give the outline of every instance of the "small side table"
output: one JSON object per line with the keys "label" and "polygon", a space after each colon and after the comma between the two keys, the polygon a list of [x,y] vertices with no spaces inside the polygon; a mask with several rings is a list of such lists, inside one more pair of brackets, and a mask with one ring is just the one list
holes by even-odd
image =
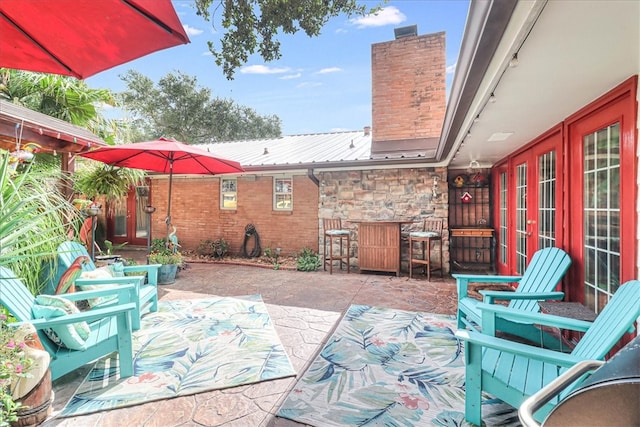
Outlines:
{"label": "small side table", "polygon": [[596,318],[597,314],[582,304],[577,302],[537,302],[543,312],[549,314],[573,319],[593,322]]}
{"label": "small side table", "polygon": [[[592,322],[596,319],[597,314],[582,304],[577,302],[552,302],[544,301],[538,303],[543,313],[579,320]],[[567,344],[568,348],[573,348],[584,334],[582,332],[572,331],[564,331],[557,329],[560,337],[561,352],[563,349],[563,344]]]}

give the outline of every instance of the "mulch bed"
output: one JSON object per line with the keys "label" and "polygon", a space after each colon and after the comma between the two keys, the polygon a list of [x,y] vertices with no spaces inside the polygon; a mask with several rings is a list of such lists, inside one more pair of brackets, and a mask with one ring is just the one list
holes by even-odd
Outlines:
{"label": "mulch bed", "polygon": [[278,263],[276,267],[273,258],[261,257],[248,258],[230,255],[225,256],[222,259],[213,257],[201,256],[194,253],[187,253],[183,252],[184,261],[187,262],[213,264],[225,264],[245,266],[250,266],[262,268],[281,270],[296,270],[296,258],[292,257],[278,257]]}

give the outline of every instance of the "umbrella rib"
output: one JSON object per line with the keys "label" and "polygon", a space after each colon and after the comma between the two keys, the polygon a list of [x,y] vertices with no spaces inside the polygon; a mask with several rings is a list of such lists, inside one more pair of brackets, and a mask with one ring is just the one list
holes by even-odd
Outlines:
{"label": "umbrella rib", "polygon": [[172,28],[156,17],[138,6],[134,4],[129,0],[122,0],[123,3],[127,5],[150,21],[162,28],[168,33],[179,38],[184,44],[189,42],[183,35],[178,32],[174,31]]}
{"label": "umbrella rib", "polygon": [[67,70],[69,74],[77,78],[83,78],[78,73],[74,72],[71,68],[48,49],[39,42],[22,28],[15,23],[15,21],[4,12],[0,11],[0,16],[22,34],[37,46],[47,55],[53,60],[66,70]]}

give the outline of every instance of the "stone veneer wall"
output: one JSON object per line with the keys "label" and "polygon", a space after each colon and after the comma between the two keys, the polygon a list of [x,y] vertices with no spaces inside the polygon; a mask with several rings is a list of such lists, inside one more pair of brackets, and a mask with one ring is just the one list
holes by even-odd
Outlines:
{"label": "stone veneer wall", "polygon": [[448,197],[447,172],[446,167],[425,167],[423,168],[391,169],[374,169],[350,171],[335,171],[319,173],[320,186],[319,209],[319,254],[324,253],[324,245],[322,219],[334,217],[343,219],[343,228],[351,229],[351,247],[352,265],[357,265],[358,243],[358,226],[353,221],[374,220],[409,220],[415,223],[404,225],[401,251],[402,271],[408,271],[408,231],[422,230],[422,223],[425,218],[431,217],[444,218],[443,253],[444,273],[448,274],[449,270]]}

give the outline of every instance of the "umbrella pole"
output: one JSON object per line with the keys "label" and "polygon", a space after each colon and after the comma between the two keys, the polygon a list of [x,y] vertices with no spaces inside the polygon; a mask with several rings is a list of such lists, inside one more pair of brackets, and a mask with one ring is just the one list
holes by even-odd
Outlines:
{"label": "umbrella pole", "polygon": [[170,214],[171,208],[171,196],[172,186],[173,164],[173,159],[171,159],[170,162],[169,186],[168,195],[168,202],[167,215],[165,220],[166,224],[166,239],[165,244],[169,245],[170,234],[171,218]]}

